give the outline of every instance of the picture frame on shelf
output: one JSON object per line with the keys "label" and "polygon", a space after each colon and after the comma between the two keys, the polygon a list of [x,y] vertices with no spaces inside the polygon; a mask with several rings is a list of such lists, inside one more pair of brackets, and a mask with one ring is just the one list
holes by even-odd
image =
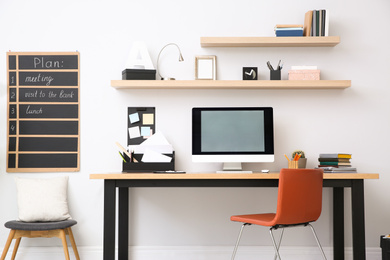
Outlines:
{"label": "picture frame on shelf", "polygon": [[198,80],[216,80],[216,68],[217,70],[216,61],[216,56],[211,55],[213,56],[196,56],[195,59],[195,79]]}

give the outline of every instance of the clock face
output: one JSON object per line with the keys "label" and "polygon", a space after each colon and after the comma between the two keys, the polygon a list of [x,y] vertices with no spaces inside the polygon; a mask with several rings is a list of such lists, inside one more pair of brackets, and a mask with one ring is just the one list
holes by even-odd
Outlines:
{"label": "clock face", "polygon": [[257,80],[258,78],[257,71],[257,67],[243,67],[243,80]]}

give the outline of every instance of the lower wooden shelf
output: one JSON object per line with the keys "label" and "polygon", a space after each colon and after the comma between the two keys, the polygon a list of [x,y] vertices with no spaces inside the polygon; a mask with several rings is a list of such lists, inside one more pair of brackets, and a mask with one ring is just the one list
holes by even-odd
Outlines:
{"label": "lower wooden shelf", "polygon": [[111,80],[111,86],[118,89],[344,89],[351,86],[351,80],[271,80],[258,80],[254,81],[234,80],[174,80],[170,81],[158,80]]}

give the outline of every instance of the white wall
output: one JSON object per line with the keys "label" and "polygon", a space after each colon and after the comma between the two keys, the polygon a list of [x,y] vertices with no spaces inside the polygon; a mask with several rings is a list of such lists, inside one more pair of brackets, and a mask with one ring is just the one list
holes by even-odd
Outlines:
{"label": "white wall", "polygon": [[[126,143],[126,107],[131,106],[155,106],[157,115],[156,119],[157,127],[175,147],[177,158],[176,168],[190,172],[212,171],[220,168],[220,164],[196,164],[191,162],[190,110],[195,106],[273,106],[275,116],[275,163],[249,165],[249,169],[258,170],[265,168],[276,170],[286,166],[284,155],[298,148],[306,151],[309,167],[315,167],[319,152],[348,152],[353,154],[352,164],[361,172],[380,173],[380,180],[370,180],[365,183],[366,213],[366,238],[368,247],[379,247],[379,235],[390,232],[390,207],[387,199],[390,182],[389,172],[390,90],[388,81],[390,50],[387,43],[390,39],[386,26],[390,21],[388,14],[390,2],[386,0],[360,1],[345,0],[257,1],[208,1],[204,0],[192,1],[166,0],[138,1],[111,0],[107,1],[53,1],[43,0],[29,1],[1,0],[0,5],[0,69],[3,73],[0,82],[1,121],[0,184],[0,224],[17,217],[15,176],[42,177],[70,175],[69,196],[71,214],[80,223],[73,229],[79,246],[102,246],[103,181],[89,180],[89,173],[121,172],[121,162],[114,142]],[[6,53],[10,51],[79,51],[81,55],[81,171],[77,173],[11,174],[5,172],[6,134]],[[135,227],[129,241],[132,246],[231,246],[235,241],[239,225],[229,222],[229,215],[274,210],[277,189],[233,188],[208,189],[204,188],[147,188],[131,190],[131,225]],[[269,79],[266,61],[274,63],[281,59],[286,63],[281,78],[287,79],[287,70],[293,65],[317,65],[321,70],[321,79],[352,79],[352,87],[345,90],[118,90],[110,87],[110,80],[119,79],[132,43],[138,40],[145,41],[155,65],[158,53],[165,44],[175,41],[181,48],[185,61],[177,64],[175,49],[167,49],[161,73],[181,79],[194,79],[194,56],[199,55],[217,55],[218,79],[241,79],[242,66],[259,66],[260,79]],[[200,36],[273,36],[273,26],[278,23],[303,23],[304,14],[308,9],[326,8],[330,10],[330,35],[341,36],[341,43],[333,48],[200,48]],[[332,192],[326,188],[324,195],[323,214],[315,225],[324,246],[332,246]],[[267,233],[252,227],[243,238],[243,245],[271,245]],[[314,245],[309,233],[301,234],[294,233],[285,239],[286,246]],[[38,240],[25,240],[21,246],[60,245],[57,241]],[[350,212],[346,216],[346,246],[351,246]],[[9,230],[0,227],[0,246],[5,243]],[[346,208],[350,206],[348,191],[346,191]]]}

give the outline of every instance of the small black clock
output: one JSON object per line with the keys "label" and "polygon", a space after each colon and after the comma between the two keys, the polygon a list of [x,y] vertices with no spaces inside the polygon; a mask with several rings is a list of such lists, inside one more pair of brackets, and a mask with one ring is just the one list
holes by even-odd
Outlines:
{"label": "small black clock", "polygon": [[243,67],[243,80],[256,80],[258,79],[257,68],[258,67]]}

